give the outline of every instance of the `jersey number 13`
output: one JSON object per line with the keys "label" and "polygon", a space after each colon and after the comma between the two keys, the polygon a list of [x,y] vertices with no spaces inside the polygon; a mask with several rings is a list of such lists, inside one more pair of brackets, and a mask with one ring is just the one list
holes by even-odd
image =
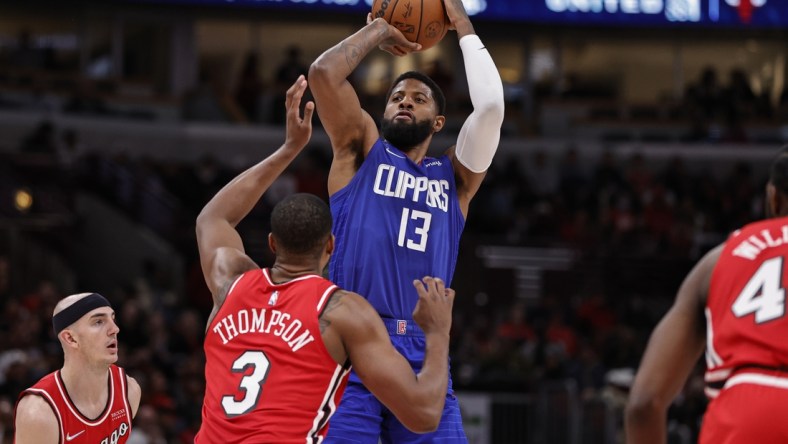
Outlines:
{"label": "jersey number 13", "polygon": [[[398,246],[422,252],[426,252],[426,247],[431,220],[431,213],[403,208],[398,237]],[[408,227],[413,225],[413,231],[414,235],[408,238]],[[413,221],[412,225],[409,221]]]}

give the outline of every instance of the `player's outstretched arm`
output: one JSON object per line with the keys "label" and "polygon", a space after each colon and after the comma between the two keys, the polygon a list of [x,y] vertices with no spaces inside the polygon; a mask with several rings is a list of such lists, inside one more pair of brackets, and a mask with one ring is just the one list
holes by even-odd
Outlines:
{"label": "player's outstretched arm", "polygon": [[451,324],[451,311],[454,299],[454,290],[446,289],[440,280],[429,277],[415,283],[420,298],[413,316],[425,332],[426,346],[425,358],[420,372],[415,374],[407,360],[392,346],[389,336],[379,316],[368,302],[357,294],[345,292],[335,309],[329,312],[327,307],[324,316],[341,339],[353,367],[363,383],[407,428],[416,433],[427,433],[437,428],[441,418],[448,386],[448,364],[449,332]]}
{"label": "player's outstretched arm", "polygon": [[454,149],[449,151],[457,177],[458,196],[463,214],[467,217],[469,203],[480,187],[497,149],[500,139],[500,132],[504,116],[504,106],[503,85],[497,68],[489,53],[475,32],[461,0],[444,0],[448,17],[457,32],[464,62],[473,111],[463,124]]}
{"label": "player's outstretched arm", "polygon": [[16,409],[15,426],[15,435],[14,442],[18,444],[58,444],[60,441],[60,435],[57,417],[51,407],[42,397],[35,395],[26,395],[20,400]]}
{"label": "player's outstretched arm", "polygon": [[356,157],[361,154],[365,155],[378,137],[378,132],[375,122],[367,112],[362,109],[358,96],[347,79],[365,57],[375,48],[381,45],[404,55],[420,46],[408,41],[401,32],[380,18],[368,22],[366,26],[322,54],[312,63],[309,72],[309,79],[311,90],[314,96],[321,122],[331,141],[334,158],[329,178],[328,191],[332,194],[345,186],[355,172]]}
{"label": "player's outstretched arm", "polygon": [[721,246],[708,253],[694,268],[685,279],[680,288],[675,303],[655,329],[650,339],[630,393],[625,416],[627,442],[631,444],[666,443],[667,409],[681,390],[694,366],[703,352],[705,344],[705,330],[704,307],[711,274],[722,250]]}
{"label": "player's outstretched arm", "polygon": [[300,115],[300,105],[303,94],[307,87],[307,81],[301,75],[287,92],[286,101],[287,114],[285,143],[276,151],[263,161],[243,172],[224,187],[209,201],[198,216],[196,224],[197,241],[203,273],[207,284],[213,295],[215,305],[220,306],[224,295],[220,290],[235,277],[258,266],[245,253],[242,241],[235,227],[251,210],[274,181],[303,149],[309,141],[312,131],[311,120],[315,105],[311,102],[306,103],[303,119]]}

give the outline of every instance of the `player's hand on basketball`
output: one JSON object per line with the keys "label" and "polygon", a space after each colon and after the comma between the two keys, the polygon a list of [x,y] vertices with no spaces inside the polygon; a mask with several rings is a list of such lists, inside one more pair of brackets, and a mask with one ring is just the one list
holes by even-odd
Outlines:
{"label": "player's hand on basketball", "polygon": [[457,30],[459,37],[474,33],[474,30],[463,4],[461,0],[443,0],[445,9],[450,22],[449,30]]}
{"label": "player's hand on basketball", "polygon": [[302,74],[291,87],[287,91],[285,104],[287,112],[286,123],[286,138],[285,145],[299,150],[305,147],[311,137],[312,131],[312,117],[315,105],[312,101],[308,101],[304,108],[304,113],[302,118],[300,111],[301,100],[307,87],[307,81]]}
{"label": "player's hand on basketball", "polygon": [[413,319],[422,329],[425,333],[429,333],[433,332],[449,334],[451,326],[451,316],[452,308],[455,296],[455,291],[445,287],[445,283],[441,279],[427,276],[420,280],[414,280],[413,283],[419,295],[419,299],[413,312]]}
{"label": "player's hand on basketball", "polygon": [[410,41],[395,27],[391,25],[382,18],[373,19],[371,14],[367,14],[367,25],[374,23],[381,28],[381,38],[384,38],[379,45],[379,48],[396,56],[402,56],[421,50],[421,45]]}

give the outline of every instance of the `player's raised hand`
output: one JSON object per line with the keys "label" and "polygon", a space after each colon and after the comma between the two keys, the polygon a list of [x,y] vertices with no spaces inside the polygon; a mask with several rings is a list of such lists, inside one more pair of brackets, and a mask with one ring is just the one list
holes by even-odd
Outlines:
{"label": "player's raised hand", "polygon": [[474,32],[470,19],[461,0],[443,0],[446,14],[450,21],[449,29],[457,31],[459,37],[469,34],[473,34]]}
{"label": "player's raised hand", "polygon": [[303,95],[307,87],[307,81],[303,75],[300,75],[294,84],[287,90],[285,107],[287,111],[286,126],[286,135],[285,146],[291,147],[299,150],[304,148],[310,139],[312,132],[312,117],[315,106],[312,101],[307,102],[304,108],[304,113],[303,118],[300,114],[300,106]]}
{"label": "player's raised hand", "polygon": [[441,279],[427,276],[420,280],[414,280],[413,283],[419,295],[419,299],[413,312],[413,319],[422,329],[426,333],[432,332],[449,334],[451,325],[451,313],[455,295],[455,291],[449,288],[446,288],[444,283]]}
{"label": "player's raised hand", "polygon": [[379,48],[396,56],[403,56],[421,49],[421,45],[410,41],[395,27],[391,25],[382,18],[373,19],[371,12],[367,14],[367,25],[375,23],[375,26],[379,26],[385,38],[380,44]]}

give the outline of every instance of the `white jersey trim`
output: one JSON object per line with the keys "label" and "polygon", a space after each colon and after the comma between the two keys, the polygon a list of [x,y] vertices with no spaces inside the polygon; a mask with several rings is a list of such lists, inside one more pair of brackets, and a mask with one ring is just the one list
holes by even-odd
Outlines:
{"label": "white jersey trim", "polygon": [[314,419],[313,424],[306,437],[306,444],[318,444],[323,441],[323,437],[317,434],[327,424],[329,419],[335,412],[337,408],[335,397],[344,377],[345,377],[351,368],[344,368],[340,365],[337,365],[323,398],[319,406]]}
{"label": "white jersey trim", "polygon": [[712,316],[711,311],[707,306],[705,309],[705,313],[707,324],[707,348],[706,355],[707,367],[710,369],[721,366],[724,362],[718,354],[714,346],[714,338]]}
{"label": "white jersey trim", "polygon": [[127,422],[129,426],[129,433],[132,425],[132,417],[134,413],[131,408],[130,402],[128,398],[127,377],[124,369],[117,366],[119,375],[121,387],[121,394],[123,401],[127,414]]}
{"label": "white jersey trim", "polygon": [[707,371],[705,374],[705,380],[708,382],[716,382],[723,381],[729,377],[733,369],[721,369],[719,370]]}
{"label": "white jersey trim", "polygon": [[233,291],[236,286],[242,278],[244,275],[245,274],[240,274],[232,284],[229,289],[226,295],[225,296],[225,300],[228,298]]}
{"label": "white jersey trim", "polygon": [[57,417],[58,421],[58,425],[60,433],[60,443],[63,444],[65,441],[65,431],[62,417],[56,404],[50,394],[44,390],[35,388],[29,388],[26,392],[33,394],[37,394],[42,396],[49,400],[50,406]]}
{"label": "white jersey trim", "polygon": [[772,387],[784,389],[788,389],[788,378],[756,373],[740,373],[730,378],[725,384],[724,388],[726,389],[739,384],[752,384]]}
{"label": "white jersey trim", "polygon": [[319,313],[322,310],[323,306],[329,295],[333,293],[338,287],[336,285],[332,285],[324,292],[319,301],[316,308]]}
{"label": "white jersey trim", "polygon": [[54,378],[59,391],[64,400],[64,403],[72,413],[74,417],[87,426],[96,426],[101,424],[111,413],[114,402],[115,390],[114,377],[111,367],[108,370],[110,380],[109,382],[110,386],[108,399],[104,415],[94,421],[89,421],[85,419],[83,414],[75,410],[71,400],[61,382],[59,375],[60,375],[60,370]]}

